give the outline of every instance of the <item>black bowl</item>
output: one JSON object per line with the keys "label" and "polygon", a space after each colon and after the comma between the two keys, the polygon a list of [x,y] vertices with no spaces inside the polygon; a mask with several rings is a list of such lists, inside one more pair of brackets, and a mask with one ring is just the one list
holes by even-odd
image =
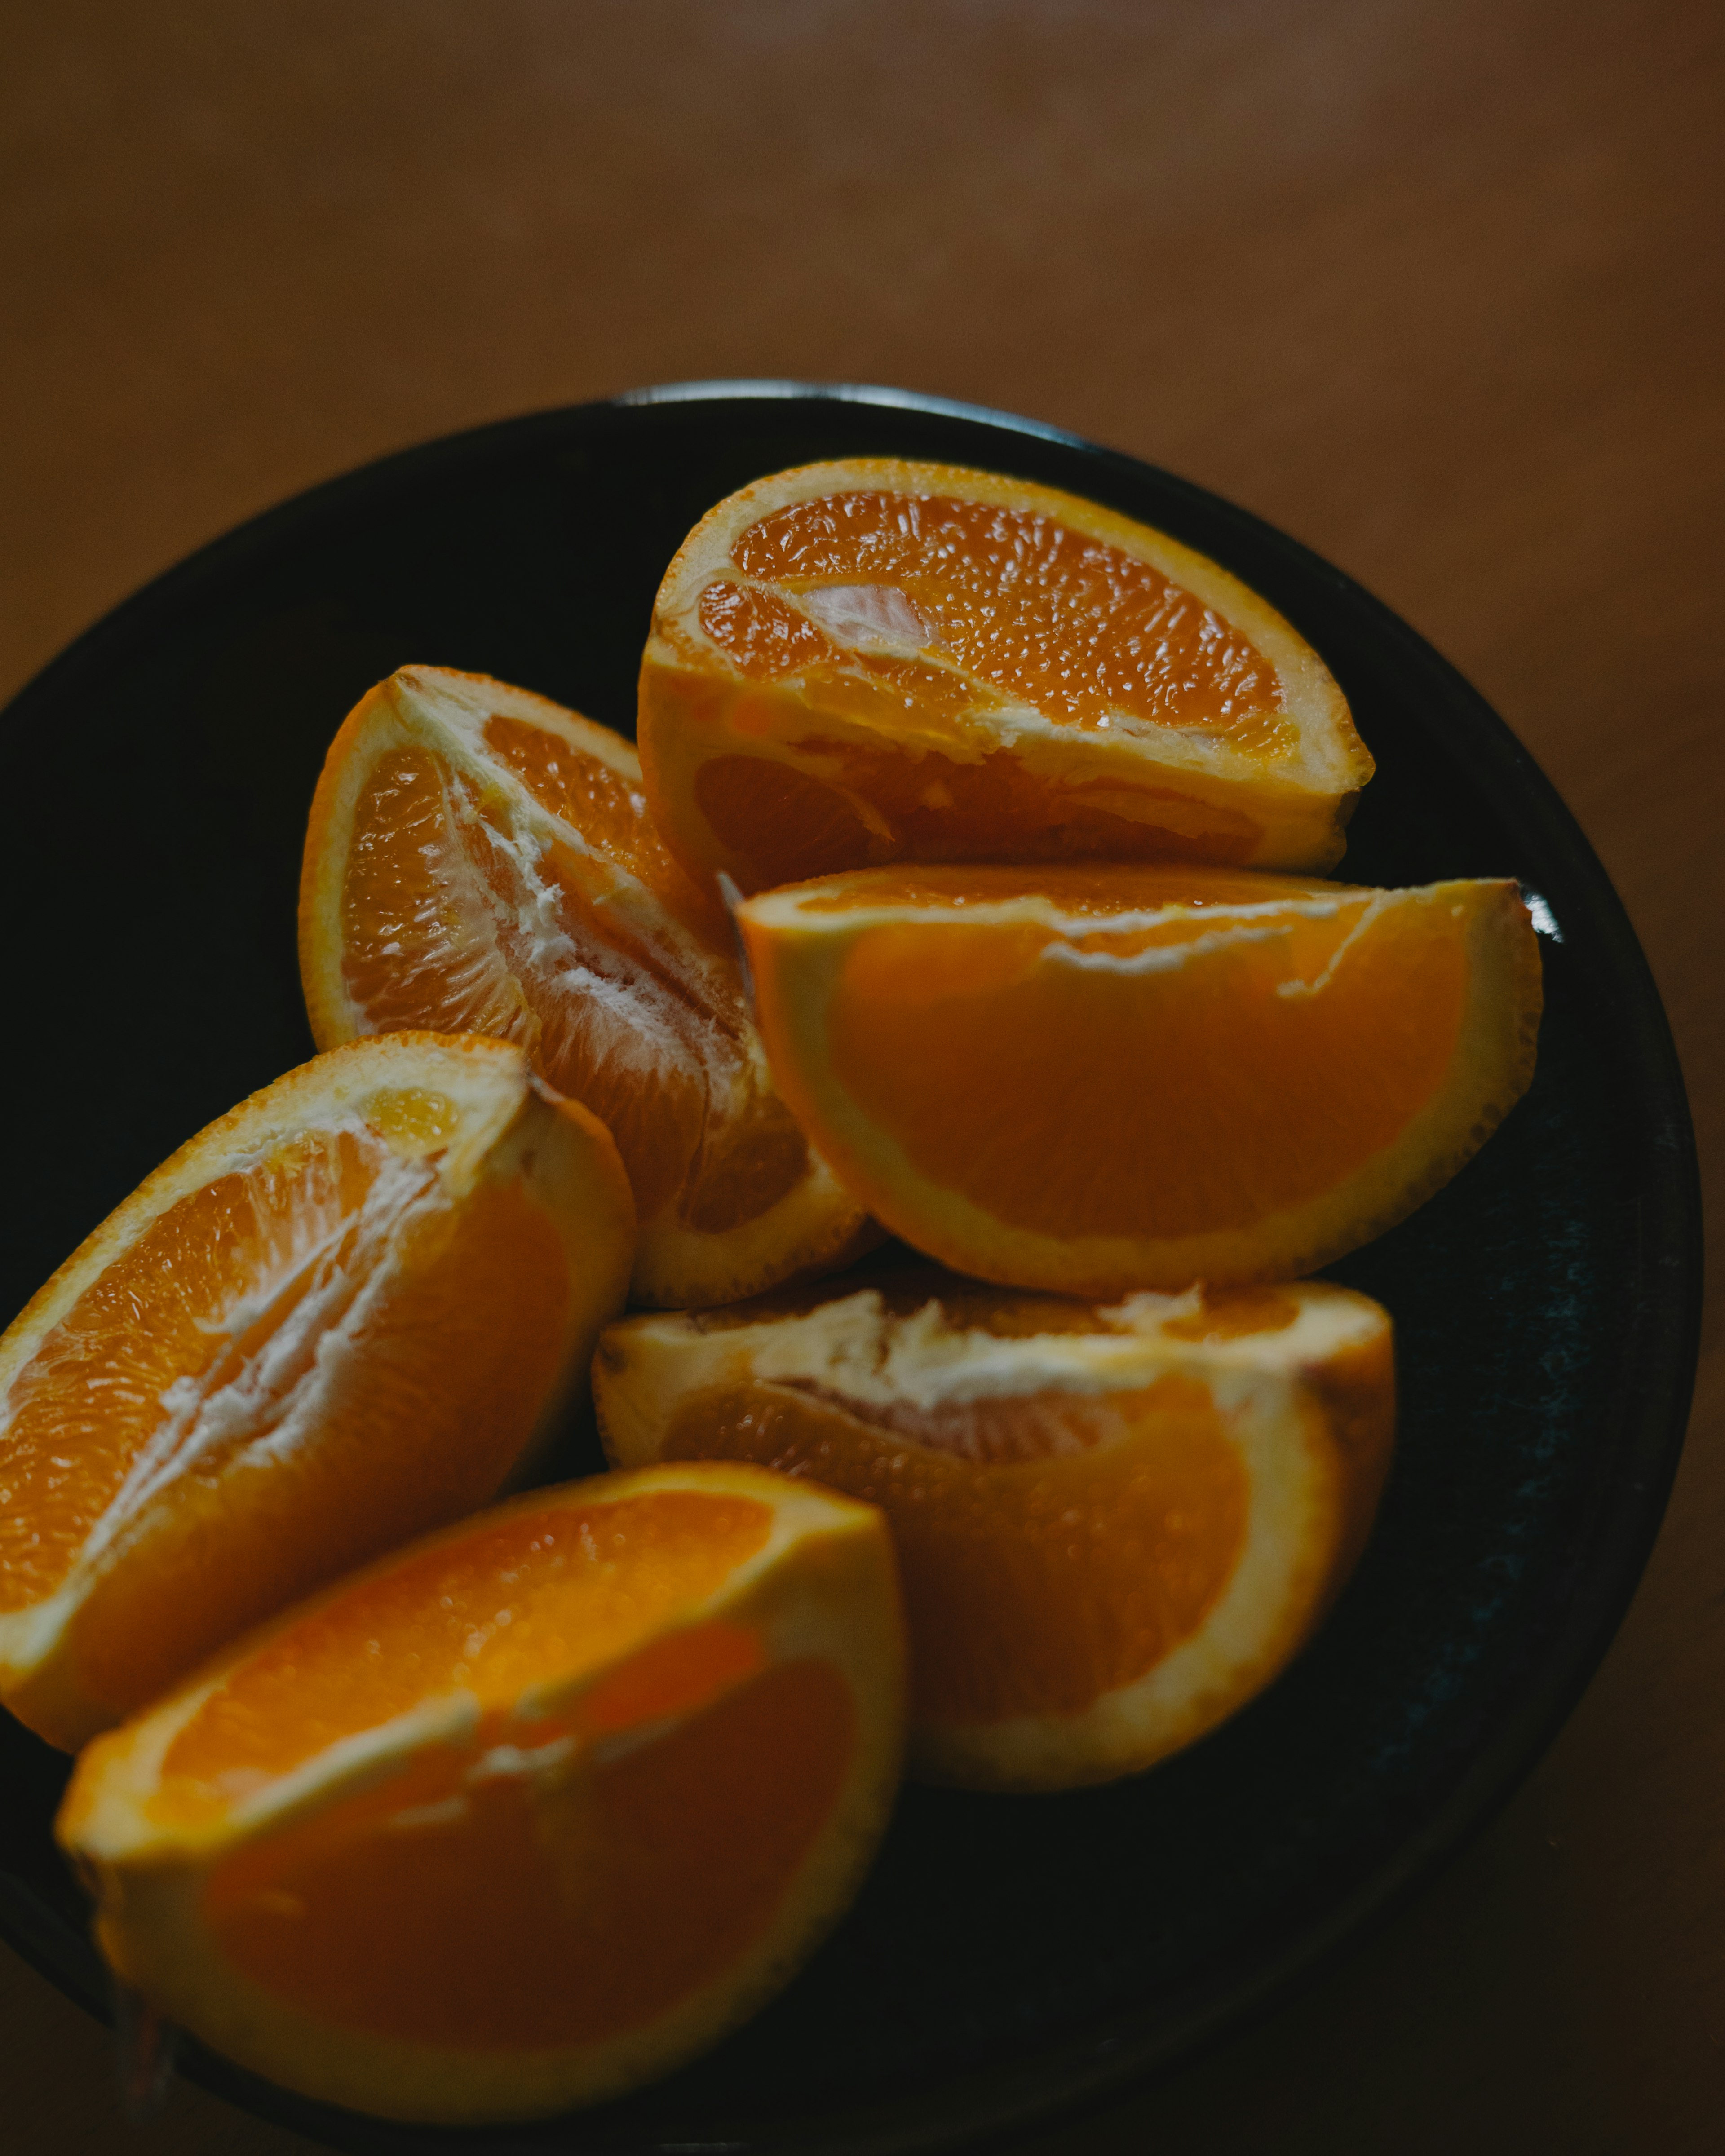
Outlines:
{"label": "black bowl", "polygon": [[[1648,967],[1599,862],[1548,783],[1490,709],[1422,639],[1343,576],[1253,517],[1159,470],[1030,423],[897,392],[771,383],[685,385],[496,425],[392,458],[300,497],[208,547],[99,624],[15,701],[0,732],[10,824],[0,911],[14,1022],[0,1314],[9,1315],[144,1173],[209,1119],[311,1053],[294,957],[295,885],[307,804],[330,736],[364,688],[405,661],[477,670],[539,690],[628,732],[652,596],[670,555],[701,511],[749,478],[814,459],[884,453],[982,466],[1066,488],[1158,526],[1228,566],[1287,614],[1336,671],[1379,767],[1353,824],[1344,874],[1371,884],[1511,873],[1537,895],[1548,998],[1533,1088],[1476,1161],[1411,1220],[1332,1270],[1394,1314],[1403,1405],[1399,1450],[1373,1541],[1322,1634],[1271,1691],[1199,1746],[1140,1779],[1055,1799],[908,1790],[857,1907],[783,1997],[705,2060],[630,2100],[530,2128],[446,2132],[388,2125],[305,2102],[191,2047],[190,2073],[238,2104],[350,2151],[925,2151],[1041,2122],[1166,2064],[1250,2012],[1390,1909],[1492,1813],[1551,1741],[1618,1625],[1655,1536],[1681,1445],[1697,1351],[1701,1271],[1697,1183],[1681,1074]],[[67,1763],[0,1716],[0,1929],[48,1975],[98,2013],[107,1994],[80,1894],[49,1838]]]}

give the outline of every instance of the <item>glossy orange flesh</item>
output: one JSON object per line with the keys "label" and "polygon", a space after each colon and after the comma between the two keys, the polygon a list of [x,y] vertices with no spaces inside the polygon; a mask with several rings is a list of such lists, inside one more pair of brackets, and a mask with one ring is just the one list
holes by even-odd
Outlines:
{"label": "glossy orange flesh", "polygon": [[[426,1755],[411,1773],[223,1861],[210,1878],[203,1912],[222,1951],[235,1967],[281,1999],[352,2030],[462,2051],[571,2049],[641,2028],[727,1971],[765,1931],[833,1810],[854,1751],[855,1711],[849,1690],[831,1663],[804,1658],[775,1664],[666,1732],[567,1779],[486,1776],[470,1749]],[[548,1744],[566,1733],[554,1722],[517,1733]]]}
{"label": "glossy orange flesh", "polygon": [[[6,1608],[28,1607],[58,1589],[81,1554],[94,1577],[73,1621],[83,1682],[121,1707],[138,1703],[246,1625],[373,1553],[485,1502],[508,1472],[556,1376],[567,1289],[567,1260],[552,1220],[516,1183],[482,1183],[455,1214],[429,1163],[398,1158],[378,1134],[364,1128],[304,1133],[180,1199],[154,1221],[80,1296],[13,1385],[0,1450],[0,1573]],[[407,1122],[436,1115],[433,1096],[402,1105]]]}
{"label": "glossy orange flesh", "polygon": [[[738,1117],[726,1106],[748,1022],[739,982],[721,993],[710,973],[696,978],[667,938],[652,938],[607,901],[608,870],[555,840],[542,844],[516,823],[506,798],[483,794],[425,748],[398,747],[380,757],[357,806],[341,907],[344,980],[366,1030],[472,1030],[518,1042],[553,1086],[590,1107],[613,1132],[644,1223],[675,1201],[689,1226],[714,1233],[760,1216],[795,1185],[808,1167],[807,1146],[788,1114],[769,1096]],[[637,799],[605,765],[536,727],[493,717],[486,743],[552,812],[567,819],[687,927],[700,906],[653,832]]]}
{"label": "glossy orange flesh", "polygon": [[[854,1749],[855,1713],[847,1686],[830,1663],[803,1657],[768,1665],[752,1628],[720,1619],[665,1632],[762,1547],[772,1522],[768,1507],[747,1497],[664,1491],[605,1503],[556,1502],[390,1569],[287,1628],[233,1675],[173,1742],[153,1810],[184,1820],[242,1794],[339,1738],[456,1688],[475,1695],[482,1716],[470,1737],[418,1749],[394,1774],[244,1846],[215,1866],[204,1892],[204,1917],[234,1966],[282,1999],[355,2030],[469,2051],[575,2047],[646,2024],[732,1965],[768,1924],[840,1794]],[[533,1712],[535,1686],[567,1687],[608,1661],[613,1666],[574,1702]]]}
{"label": "glossy orange flesh", "polygon": [[[1055,721],[1095,729],[1118,712],[1153,724],[1204,729],[1250,749],[1273,749],[1281,739],[1283,696],[1274,670],[1249,640],[1196,598],[1149,564],[1041,512],[945,497],[867,489],[798,503],[762,517],[738,537],[732,558],[743,576],[793,594],[834,587],[890,587],[900,621],[922,627],[921,643],[956,665],[973,685],[964,702],[1030,703]],[[858,657],[769,591],[743,592],[721,582],[702,594],[701,624],[747,673],[768,677],[854,664]],[[940,695],[937,669],[864,655],[866,668],[890,690],[896,670],[915,667],[914,693]]]}
{"label": "glossy orange flesh", "polygon": [[[777,760],[742,754],[716,754],[698,765],[692,786],[694,803],[721,845],[752,868],[744,871],[748,889],[874,865],[900,852],[917,859],[988,861],[1046,859],[1056,833],[1063,859],[1237,861],[1250,858],[1263,836],[1260,824],[1240,812],[1151,786],[1049,786],[1009,750],[993,751],[973,761],[813,736],[798,739],[797,751],[836,768],[837,783]],[[856,807],[853,795],[866,802],[891,828],[887,837]],[[1111,806],[1127,790],[1136,795],[1138,814],[1129,818]]]}
{"label": "glossy orange flesh", "polygon": [[483,729],[485,746],[496,761],[519,778],[542,807],[587,836],[592,843],[644,882],[675,886],[680,874],[644,813],[640,799],[611,767],[548,730],[504,714],[495,714]]}
{"label": "glossy orange flesh", "polygon": [[176,1738],[164,1761],[158,1808],[238,1794],[293,1768],[347,1735],[383,1723],[426,1700],[457,1690],[474,1693],[485,1713],[511,1711],[524,1692],[549,1678],[571,1683],[653,1635],[667,1620],[711,1595],[764,1545],[773,1522],[768,1507],[751,1497],[663,1490],[608,1502],[554,1498],[397,1563],[281,1629],[232,1672]]}
{"label": "glossy orange flesh", "polygon": [[5,1504],[0,1507],[0,1609],[29,1607],[59,1587],[147,1440],[164,1419],[161,1395],[187,1377],[206,1394],[236,1372],[240,1355],[213,1328],[267,1276],[278,1276],[257,1346],[311,1284],[303,1255],[353,1230],[352,1224],[388,1153],[346,1132],[299,1137],[248,1171],[221,1177],[172,1205],[85,1291],[20,1375],[9,1394],[3,1447]]}
{"label": "glossy orange flesh", "polygon": [[[746,752],[718,752],[701,760],[690,778],[694,807],[749,890],[896,857],[977,861],[1065,858],[1239,861],[1253,857],[1265,834],[1254,816],[1172,787],[1134,783],[1124,773],[1053,785],[1008,746],[978,755],[963,716],[1030,703],[1055,723],[1099,735],[1124,718],[1225,738],[1235,749],[1271,755],[1293,738],[1276,672],[1242,634],[1155,568],[1047,515],[946,497],[860,490],[795,505],[767,516],[740,536],[732,559],[751,584],[717,578],[701,593],[699,624],[747,677],[765,682],[796,676],[814,711],[871,729],[874,742],[799,729],[793,762]],[[836,591],[881,604],[927,655],[916,658],[834,640],[792,597],[818,610]],[[783,730],[743,698],[728,717],[735,735]],[[953,754],[937,746],[942,726],[953,730]]]}
{"label": "glossy orange flesh", "polygon": [[[1467,986],[1466,953],[1445,907],[1389,906],[1368,921],[1373,897],[1363,891],[1320,918],[1291,911],[1265,923],[1263,936],[1199,942],[1209,924],[1187,916],[1062,934],[1038,922],[973,923],[962,917],[870,927],[845,953],[827,1014],[827,1044],[835,1075],[863,1111],[932,1182],[970,1198],[1005,1224],[1058,1237],[1117,1235],[1171,1239],[1243,1228],[1335,1187],[1395,1139],[1445,1080],[1460,1034]],[[1121,971],[1164,947],[1175,962],[1167,971]]]}
{"label": "glossy orange flesh", "polygon": [[1207,1389],[1185,1377],[1168,1376],[1134,1394],[1031,1396],[921,1415],[906,1406],[885,1415],[786,1385],[742,1384],[694,1394],[673,1415],[660,1456],[744,1460],[810,1478],[883,1507],[893,1527],[912,1643],[912,1717],[932,1723],[991,1723],[1024,1715],[1074,1712],[1148,1671],[1198,1629],[1225,1588],[1242,1546],[1247,1495],[1243,1470]]}
{"label": "glossy orange flesh", "polygon": [[[1122,917],[1176,908],[1190,914],[1351,896],[1370,897],[1370,889],[1321,880],[1223,866],[1161,862],[1134,862],[1127,875],[1117,864],[1060,862],[995,867],[909,863],[887,866],[802,897],[800,908],[809,914],[837,914],[893,906],[968,906],[1036,899],[1049,901],[1066,917],[1095,917],[1100,927],[1118,923]],[[1178,925],[1171,922],[1163,932],[1178,934]]]}

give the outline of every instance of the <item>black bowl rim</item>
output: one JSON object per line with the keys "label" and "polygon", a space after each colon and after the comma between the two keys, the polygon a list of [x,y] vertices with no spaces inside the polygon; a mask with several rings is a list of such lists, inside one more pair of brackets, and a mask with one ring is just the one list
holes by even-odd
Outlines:
{"label": "black bowl rim", "polygon": [[[1026,2133],[1097,2104],[1230,2035],[1267,2010],[1299,1979],[1316,1976],[1389,1919],[1491,1822],[1551,1743],[1596,1670],[1628,1609],[1657,1535],[1682,1449],[1700,1349],[1703,1245],[1698,1163],[1681,1065],[1651,968],[1604,868],[1555,788],[1497,712],[1443,656],[1365,588],[1276,527],[1177,475],[1045,422],[894,387],[764,377],[674,382],[494,421],[392,452],[296,494],[204,544],[98,619],[0,710],[0,756],[81,678],[198,603],[205,587],[330,515],[361,509],[432,471],[526,455],[639,406],[764,402],[855,404],[970,423],[1002,437],[1076,452],[1092,471],[1141,483],[1145,476],[1345,601],[1469,714],[1469,757],[1517,795],[1516,817],[1565,868],[1563,913],[1604,954],[1622,997],[1623,1059],[1646,1111],[1638,1155],[1641,1266],[1661,1276],[1639,1342],[1639,1408],[1622,1452],[1632,1469],[1618,1506],[1597,1509],[1576,1568],[1584,1587],[1547,1646],[1540,1669],[1444,1801],[1362,1883],[1183,2015],[1146,2028],[1134,2009],[1009,2065],[962,2072],[933,2094],[850,2112],[822,2142],[829,2156],[906,2156]],[[60,1920],[21,1880],[0,1870],[0,1934],[40,1973],[94,2015],[110,2017]],[[266,2091],[278,2121],[315,2137],[330,2115],[194,2047],[185,2062],[193,2078],[254,2114]],[[437,2133],[427,2149],[479,2144]],[[795,2144],[776,2133],[752,2145],[788,2149]]]}

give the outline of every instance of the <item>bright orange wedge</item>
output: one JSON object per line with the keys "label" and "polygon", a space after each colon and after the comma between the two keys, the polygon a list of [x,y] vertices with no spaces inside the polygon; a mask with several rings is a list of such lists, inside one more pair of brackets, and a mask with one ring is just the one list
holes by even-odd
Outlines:
{"label": "bright orange wedge", "polygon": [[758,1020],[779,1089],[823,1152],[871,1212],[919,1250],[966,1272],[1009,1283],[1090,1295],[1298,1276],[1359,1245],[1403,1217],[1461,1168],[1530,1082],[1541,1000],[1539,961],[1530,919],[1513,882],[1459,881],[1389,892],[1211,869],[1065,866],[1038,870],[938,868],[860,871],[754,897],[738,914],[756,983]]}
{"label": "bright orange wedge", "polygon": [[552,1085],[593,1109],[613,1132],[634,1189],[640,1226],[633,1291],[637,1301],[670,1306],[722,1301],[843,1262],[870,1238],[860,1209],[835,1182],[776,1096],[746,1007],[729,928],[671,861],[645,817],[635,751],[621,737],[544,700],[481,677],[413,667],[367,694],[336,737],[314,801],[305,855],[300,911],[300,966],[314,1033],[321,1045],[406,1028],[473,1030],[518,1041]]}
{"label": "bright orange wedge", "polygon": [[1204,1734],[1271,1679],[1301,1645],[1350,1569],[1368,1530],[1392,1442],[1394,1378],[1389,1319],[1368,1299],[1322,1283],[1132,1298],[1113,1308],[988,1288],[942,1274],[897,1274],[845,1295],[773,1296],[731,1310],[632,1318],[607,1330],[594,1363],[596,1397],[611,1457],[629,1466],[663,1459],[748,1459],[831,1486],[884,1507],[899,1551],[911,1640],[912,1763],[930,1778],[981,1788],[1060,1789],[1140,1769]]}
{"label": "bright orange wedge", "polygon": [[670,849],[705,887],[722,870],[743,891],[891,860],[1177,860],[1325,871],[1342,857],[1345,820],[1372,767],[1334,679],[1291,626],[1233,576],[1162,533],[1070,495],[995,475],[946,466],[865,459],[807,466],[759,480],[716,506],[688,537],[661,583],[640,679],[639,737],[649,802]]}
{"label": "bright orange wedge", "polygon": [[617,2094],[681,2062],[776,1992],[851,1896],[884,1826],[896,1784],[903,1722],[903,1641],[891,1545],[877,1511],[747,1466],[698,1466],[605,1477],[534,1493],[393,1558],[284,1619],[83,1756],[59,1819],[61,1840],[99,1886],[100,1946],[122,1979],[215,2049],[302,2093],[393,2118],[457,2122],[534,2116]]}
{"label": "bright orange wedge", "polygon": [[610,1137],[593,1116],[536,1088],[518,1050],[498,1041],[413,1034],[353,1045],[294,1070],[203,1132],[146,1180],[44,1287],[0,1342],[0,1699],[48,1740],[69,1748],[146,1702],[240,1631],[352,1566],[485,1502],[519,1465],[625,1297],[634,1235],[629,1191]]}

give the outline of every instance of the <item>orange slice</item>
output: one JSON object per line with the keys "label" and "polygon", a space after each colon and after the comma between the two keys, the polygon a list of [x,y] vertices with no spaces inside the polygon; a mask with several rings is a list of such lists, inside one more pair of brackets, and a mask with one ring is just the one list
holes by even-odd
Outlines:
{"label": "orange slice", "polygon": [[863,871],[755,897],[738,914],[757,987],[758,1020],[780,1090],[825,1156],[876,1216],[918,1249],[965,1271],[1011,1283],[1086,1294],[1297,1276],[1359,1245],[1404,1216],[1460,1168],[1530,1082],[1542,991],[1535,936],[1513,882],[1458,881],[1391,892],[1202,868],[1073,867]]}
{"label": "orange slice", "polygon": [[336,736],[313,803],[300,903],[301,973],[319,1045],[409,1028],[478,1031],[519,1042],[552,1085],[593,1109],[611,1128],[634,1187],[640,1225],[633,1291],[637,1301],[671,1306],[726,1300],[846,1260],[871,1237],[861,1215],[777,1098],[747,1009],[730,931],[670,860],[645,816],[635,751],[619,736],[550,702],[483,677],[412,667],[368,693]]}
{"label": "orange slice", "polygon": [[542,1490],[393,1557],[287,1617],[83,1755],[60,1814],[59,1838],[98,1887],[100,1945],[121,1978],[216,2050],[301,2093],[396,2119],[457,2122],[530,2117],[611,2096],[670,2069],[765,2001],[849,1902],[884,1826],[896,1784],[903,1726],[903,1643],[891,1548],[878,1512],[747,1466],[692,1466]]}
{"label": "orange slice", "polygon": [[691,532],[662,581],[640,680],[639,737],[649,805],[671,850],[703,885],[723,870],[744,891],[898,859],[921,860],[1173,860],[1325,870],[1341,859],[1347,815],[1373,768],[1333,677],[1291,625],[1234,577],[1162,533],[1065,493],[991,474],[940,465],[865,459],[807,466],[759,480],[716,506]]}
{"label": "orange slice", "polygon": [[839,1299],[776,1296],[726,1311],[643,1317],[608,1328],[594,1362],[596,1397],[611,1457],[630,1466],[662,1459],[747,1459],[865,1497],[886,1511],[899,1553],[911,1645],[912,1764],[928,1778],[982,1788],[1060,1789],[1141,1769],[1204,1734],[1268,1682],[1300,1647],[1352,1567],[1370,1523],[1389,1452],[1394,1417],[1391,1333],[1385,1312],[1363,1297],[1325,1284],[1134,1296],[1113,1308],[988,1288],[937,1273],[886,1276]]}
{"label": "orange slice", "polygon": [[337,1050],[286,1075],[205,1130],[143,1183],[44,1287],[0,1341],[0,1699],[39,1733],[68,1749],[138,1707],[244,1629],[359,1562],[486,1502],[522,1461],[626,1294],[634,1232],[629,1188],[610,1137],[591,1114],[539,1090],[516,1048],[488,1040],[405,1034]]}

